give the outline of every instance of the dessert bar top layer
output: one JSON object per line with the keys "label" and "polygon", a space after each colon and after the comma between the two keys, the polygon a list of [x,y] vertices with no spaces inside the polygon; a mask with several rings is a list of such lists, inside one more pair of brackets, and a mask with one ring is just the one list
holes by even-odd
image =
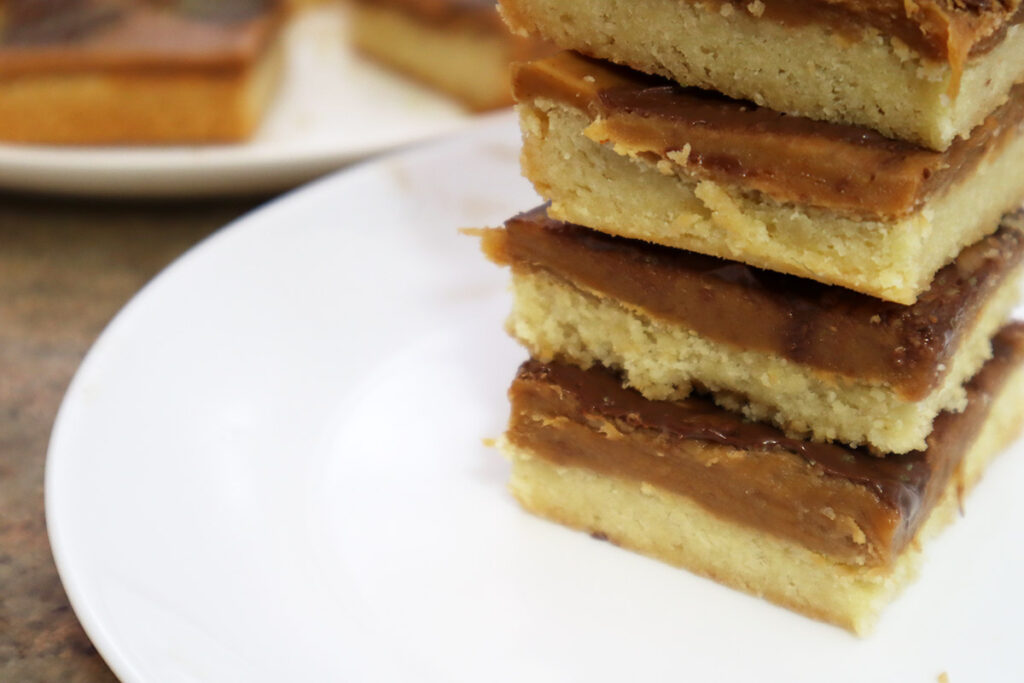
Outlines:
{"label": "dessert bar top layer", "polygon": [[[812,23],[826,24],[841,36],[856,40],[865,27],[874,29],[884,35],[894,37],[919,54],[937,60],[944,60],[954,65],[961,64],[970,56],[987,52],[1000,42],[1009,26],[1024,20],[1020,0],[764,0],[753,4],[763,19],[796,26]],[[720,6],[728,4],[747,12],[751,3],[745,0],[711,0]]]}
{"label": "dessert bar top layer", "polygon": [[509,220],[503,229],[484,231],[483,248],[493,261],[518,267],[546,269],[585,289],[613,297],[652,316],[675,321],[705,337],[746,349],[768,352],[828,372],[887,384],[910,401],[924,398],[944,377],[961,342],[991,292],[1017,268],[1024,257],[1024,236],[1008,223],[995,234],[965,249],[954,262],[938,272],[928,290],[911,306],[887,302],[841,288],[713,257],[612,236],[548,218],[542,207]]}
{"label": "dessert bar top layer", "polygon": [[[863,450],[791,439],[770,426],[748,422],[702,398],[677,401],[650,401],[623,385],[616,375],[598,366],[584,370],[565,364],[528,361],[521,368],[510,390],[513,411],[509,439],[556,463],[589,468],[650,483],[667,490],[695,497],[717,512],[736,517],[772,533],[796,539],[814,550],[872,564],[889,564],[910,541],[946,487],[988,415],[989,407],[1009,374],[1024,358],[1024,323],[1006,326],[994,340],[994,356],[968,385],[969,404],[964,412],[940,414],[925,450],[878,458]],[[821,526],[842,529],[844,521],[849,530],[831,537]]]}
{"label": "dessert bar top layer", "polygon": [[665,161],[677,169],[767,195],[777,201],[819,207],[871,218],[898,218],[915,212],[927,201],[972,172],[987,154],[992,154],[1024,129],[1024,83],[1014,88],[1007,103],[991,114],[967,139],[958,138],[943,152],[936,152],[911,143],[889,139],[868,128],[787,115],[744,101],[734,100],[710,91],[682,87],[669,81],[565,51],[549,58],[515,66],[512,86],[518,102],[547,97],[584,111],[593,121],[585,134],[598,142],[615,144],[617,150]]}
{"label": "dessert bar top layer", "polygon": [[358,4],[398,10],[416,17],[424,22],[444,26],[471,26],[507,34],[508,30],[498,14],[494,0],[353,0]]}
{"label": "dessert bar top layer", "polygon": [[0,75],[8,76],[46,72],[71,72],[95,69],[143,70],[185,68],[238,69],[249,65],[259,57],[270,43],[283,16],[279,3],[274,0],[220,0],[216,2],[163,2],[151,0],[8,0],[0,9]]}

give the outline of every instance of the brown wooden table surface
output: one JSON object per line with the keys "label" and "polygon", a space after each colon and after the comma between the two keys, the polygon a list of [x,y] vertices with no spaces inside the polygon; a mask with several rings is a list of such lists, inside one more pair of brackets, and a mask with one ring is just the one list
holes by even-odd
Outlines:
{"label": "brown wooden table surface", "polygon": [[54,567],[46,533],[43,500],[43,478],[46,450],[55,415],[70,379],[97,335],[126,301],[167,264],[205,236],[259,203],[253,200],[210,203],[121,203],[38,198],[0,194],[0,681],[23,683],[39,681],[84,682],[116,680],[87,638],[70,607]]}

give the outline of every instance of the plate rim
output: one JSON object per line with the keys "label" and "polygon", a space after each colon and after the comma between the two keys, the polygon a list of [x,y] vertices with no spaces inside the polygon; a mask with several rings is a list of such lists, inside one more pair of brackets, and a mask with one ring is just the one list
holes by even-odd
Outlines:
{"label": "plate rim", "polygon": [[89,639],[106,664],[118,678],[127,683],[146,681],[109,631],[94,604],[96,598],[89,598],[81,587],[62,521],[58,492],[62,475],[62,463],[66,459],[67,415],[72,406],[81,400],[83,378],[104,355],[106,346],[128,318],[151,297],[153,291],[174,276],[175,272],[217,242],[243,229],[259,217],[279,211],[306,195],[316,194],[326,186],[358,181],[360,176],[392,163],[395,159],[429,155],[458,142],[461,138],[485,135],[492,129],[512,125],[514,114],[504,110],[479,116],[458,132],[364,159],[290,190],[248,211],[218,228],[191,246],[164,267],[128,299],[107,323],[91,344],[75,371],[65,390],[51,428],[45,455],[43,483],[44,515],[47,540],[60,583],[77,618]]}

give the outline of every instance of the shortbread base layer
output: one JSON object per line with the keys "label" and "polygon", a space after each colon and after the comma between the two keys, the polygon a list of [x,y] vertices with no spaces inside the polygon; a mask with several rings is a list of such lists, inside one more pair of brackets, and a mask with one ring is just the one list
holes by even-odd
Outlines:
{"label": "shortbread base layer", "polygon": [[526,41],[497,28],[487,31],[468,26],[448,26],[421,21],[409,14],[393,7],[371,5],[362,1],[351,4],[351,38],[356,48],[366,55],[414,79],[443,92],[456,99],[469,109],[480,111],[512,105],[509,69],[511,61],[524,56],[522,46]]}
{"label": "shortbread base layer", "polygon": [[744,11],[712,3],[680,2],[676,0],[583,0],[567,3],[556,0],[500,0],[502,14],[515,32],[541,36],[562,47],[670,78],[682,84],[719,91],[733,98],[749,100],[776,110],[817,119],[863,125],[888,135],[942,151],[958,136],[964,136],[1005,100],[1012,85],[1024,79],[1024,26],[1010,26],[1003,40],[992,50],[968,61],[956,88],[956,72],[946,63],[925,59],[899,42],[866,28],[862,40],[845,41],[826,26],[810,22],[801,26],[786,26],[754,15],[760,2],[751,2]]}
{"label": "shortbread base layer", "polygon": [[594,291],[586,291],[550,272],[520,268],[513,271],[514,309],[508,321],[509,332],[529,349],[533,357],[546,362],[557,358],[586,368],[597,363],[623,372],[625,382],[647,398],[656,400],[686,397],[694,387],[711,392],[718,404],[757,420],[771,422],[792,436],[870,446],[882,452],[900,453],[923,448],[935,417],[942,411],[961,411],[967,400],[963,385],[991,356],[991,338],[1005,322],[1019,296],[1019,273],[999,286],[964,337],[943,380],[924,400],[908,401],[890,387],[826,373],[762,351],[743,350],[707,339],[679,324],[652,317],[645,312]]}
{"label": "shortbread base layer", "polygon": [[279,41],[252,65],[244,69],[138,70],[29,74],[0,78],[0,140],[17,143],[77,145],[210,143],[240,141],[249,138],[257,128],[280,80],[284,60],[283,47]]}
{"label": "shortbread base layer", "polygon": [[988,419],[961,464],[959,475],[953,478],[915,539],[890,566],[876,567],[844,564],[794,543],[715,514],[693,499],[637,480],[597,473],[587,468],[559,466],[503,437],[499,446],[513,464],[510,490],[526,510],[545,518],[605,538],[618,545],[686,569],[810,617],[838,625],[862,636],[870,632],[883,608],[916,576],[922,561],[922,545],[954,519],[962,504],[962,494],[977,482],[988,463],[1019,431],[1024,395],[1024,374],[1017,368],[993,404]]}
{"label": "shortbread base layer", "polygon": [[898,303],[911,304],[929,285],[934,274],[966,246],[995,231],[1002,215],[1018,207],[1024,195],[1024,134],[1017,137],[981,163],[973,173],[908,217],[889,220],[861,220],[826,210],[778,203],[759,194],[744,192],[687,174],[685,168],[668,168],[648,160],[620,155],[609,145],[598,144],[583,134],[592,121],[586,113],[557,101],[541,98],[518,104],[524,142],[522,154],[523,172],[542,196],[551,201],[549,216],[605,232],[734,260],[835,285]]}

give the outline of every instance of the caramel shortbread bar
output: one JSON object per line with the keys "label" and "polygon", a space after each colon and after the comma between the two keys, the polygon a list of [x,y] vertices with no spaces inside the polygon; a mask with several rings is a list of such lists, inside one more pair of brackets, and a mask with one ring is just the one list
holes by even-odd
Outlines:
{"label": "caramel shortbread bar", "polygon": [[914,577],[921,561],[921,545],[953,518],[964,493],[977,481],[988,462],[1018,431],[1024,408],[1024,325],[1018,323],[1005,328],[994,340],[995,355],[968,385],[968,405],[962,413],[942,413],[924,450],[880,458],[856,449],[794,440],[765,425],[748,422],[702,399],[651,401],[622,386],[619,376],[597,366],[584,370],[566,364],[530,361],[522,366],[510,390],[511,420],[500,446],[513,464],[511,491],[527,510],[801,612],[863,634],[869,630],[883,607]]}
{"label": "caramel shortbread bar", "polygon": [[0,6],[0,141],[61,144],[167,143],[236,141],[248,137],[258,126],[280,74],[282,56],[278,40],[283,13],[274,0],[233,0],[205,3],[146,0],[8,0]]}
{"label": "caramel shortbread bar", "polygon": [[909,304],[929,285],[933,274],[965,246],[996,230],[1001,215],[1018,207],[1024,197],[1024,84],[966,140],[959,140],[943,153],[888,139],[868,129],[783,115],[753,104],[674,84],[567,52],[518,67],[513,80],[524,135],[523,170],[542,196],[552,201],[551,216],[607,232],[709,254],[849,288],[884,299]]}
{"label": "caramel shortbread bar", "polygon": [[645,0],[499,0],[504,16],[515,32],[546,37],[562,47],[670,78],[684,85],[715,90],[735,98],[750,100],[775,110],[821,120],[857,124],[938,150],[945,149],[958,136],[964,137],[1006,99],[1013,86],[1024,79],[1024,11],[1017,0]]}
{"label": "caramel shortbread bar", "polygon": [[586,368],[597,363],[621,372],[626,383],[651,399],[685,398],[694,389],[712,393],[718,403],[752,418],[772,422],[793,436],[869,445],[874,451],[899,453],[923,447],[937,413],[961,410],[967,401],[963,385],[991,355],[990,338],[1004,323],[1018,297],[1024,236],[1009,226],[971,246],[938,274],[913,307],[886,302],[844,289],[715,258],[608,235],[550,219],[540,208],[507,221],[503,229],[483,231],[483,248],[492,260],[512,267],[515,302],[508,329],[541,361],[560,359]]}
{"label": "caramel shortbread bar", "polygon": [[352,40],[357,49],[374,59],[452,96],[472,110],[485,110],[512,105],[509,81],[509,66],[511,62],[540,55],[552,51],[537,40],[513,36],[502,22],[492,0],[355,0],[352,4]]}

